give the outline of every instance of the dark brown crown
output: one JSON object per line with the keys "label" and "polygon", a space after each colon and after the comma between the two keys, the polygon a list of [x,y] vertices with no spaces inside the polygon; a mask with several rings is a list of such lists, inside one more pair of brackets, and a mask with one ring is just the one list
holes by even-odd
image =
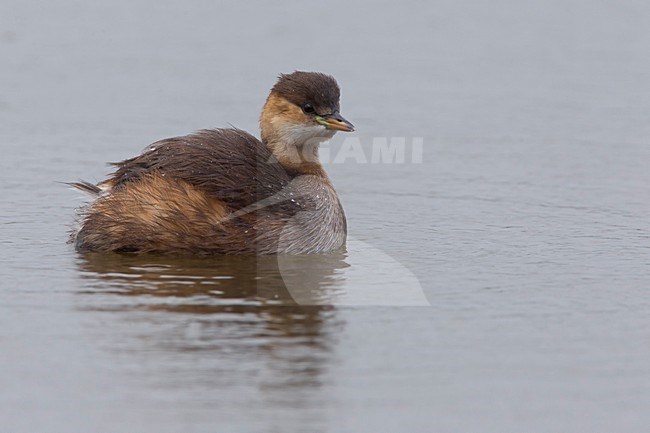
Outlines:
{"label": "dark brown crown", "polygon": [[329,75],[313,72],[296,71],[290,74],[282,74],[271,90],[293,103],[301,107],[306,104],[310,104],[318,114],[330,114],[339,110],[340,89],[335,79]]}

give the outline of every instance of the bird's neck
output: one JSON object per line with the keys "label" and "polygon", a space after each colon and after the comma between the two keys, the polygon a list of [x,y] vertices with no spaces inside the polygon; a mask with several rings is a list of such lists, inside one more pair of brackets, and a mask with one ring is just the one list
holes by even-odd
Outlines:
{"label": "bird's neck", "polygon": [[304,143],[301,145],[297,145],[292,142],[281,137],[275,137],[271,136],[262,141],[269,148],[275,159],[287,172],[297,175],[306,174],[321,176],[326,177],[324,169],[319,159],[319,143]]}
{"label": "bird's neck", "polygon": [[319,159],[319,149],[320,143],[329,139],[333,136],[335,131],[326,130],[322,125],[309,125],[301,124],[298,119],[302,116],[300,109],[285,99],[272,93],[267,100],[260,118],[261,136],[263,142],[269,149],[277,161],[290,173],[320,175],[325,173]]}

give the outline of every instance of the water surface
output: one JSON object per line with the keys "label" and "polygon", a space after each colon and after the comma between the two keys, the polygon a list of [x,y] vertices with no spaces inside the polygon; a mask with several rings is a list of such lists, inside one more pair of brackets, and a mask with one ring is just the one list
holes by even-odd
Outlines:
{"label": "water surface", "polygon": [[[186,5],[145,0],[99,4],[72,2],[8,2],[0,16],[0,263],[0,430],[10,432],[64,431],[69,432],[261,432],[486,432],[645,431],[650,421],[650,321],[650,237],[649,172],[650,7],[644,2],[401,2],[311,4],[286,2],[227,5],[204,1]],[[375,137],[423,137],[423,163],[363,164],[351,159],[327,166],[347,213],[352,238],[347,252],[316,258],[205,258],[77,254],[65,241],[84,198],[56,182],[80,179],[98,181],[109,171],[104,162],[128,158],[157,139],[229,123],[256,132],[258,112],[277,73],[298,69],[319,70],[335,75],[343,88],[342,113],[358,127],[354,136],[368,156]],[[341,135],[328,146],[333,153],[344,144]]]}

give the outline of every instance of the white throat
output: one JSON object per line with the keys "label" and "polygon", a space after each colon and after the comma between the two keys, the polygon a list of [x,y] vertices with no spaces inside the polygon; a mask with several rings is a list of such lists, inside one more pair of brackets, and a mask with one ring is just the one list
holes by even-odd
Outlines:
{"label": "white throat", "polygon": [[318,152],[320,144],[332,138],[336,131],[328,129],[321,125],[313,125],[307,126],[282,123],[274,125],[275,134],[270,145],[273,149],[275,156],[285,164],[296,165],[307,163],[314,163],[319,164],[319,157]]}
{"label": "white throat", "polygon": [[308,146],[318,146],[319,144],[332,138],[336,131],[328,129],[321,125],[300,125],[281,123],[283,124],[276,124],[275,118],[272,122],[274,124],[275,130],[279,133],[277,138],[283,143],[289,146],[300,147],[307,145]]}

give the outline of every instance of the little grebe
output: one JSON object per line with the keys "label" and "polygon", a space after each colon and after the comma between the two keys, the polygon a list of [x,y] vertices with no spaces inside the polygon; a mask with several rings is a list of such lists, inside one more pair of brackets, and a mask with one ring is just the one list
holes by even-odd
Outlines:
{"label": "little grebe", "polygon": [[84,182],[72,183],[76,188],[92,194],[96,199],[81,212],[81,224],[71,238],[78,251],[149,252],[215,254],[294,254],[328,252],[344,247],[347,231],[345,215],[336,193],[318,158],[319,143],[329,139],[338,131],[353,131],[353,125],[339,114],[339,87],[333,77],[320,73],[296,71],[279,77],[266,101],[260,117],[261,141],[240,129],[223,129],[203,130],[187,136],[165,139],[152,144],[139,156],[114,164],[117,168],[110,178],[96,185]]}

